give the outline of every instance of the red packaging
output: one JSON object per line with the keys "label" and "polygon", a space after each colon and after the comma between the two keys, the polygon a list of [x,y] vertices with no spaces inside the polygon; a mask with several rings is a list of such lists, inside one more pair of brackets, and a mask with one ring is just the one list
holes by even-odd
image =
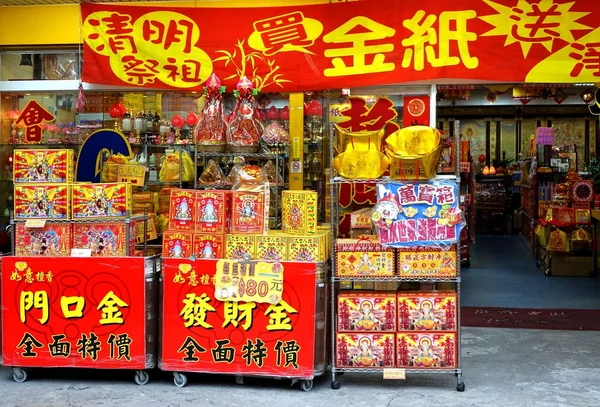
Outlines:
{"label": "red packaging", "polygon": [[169,220],[169,229],[172,231],[176,230],[187,231],[193,231],[196,196],[196,191],[190,190],[175,189],[171,191],[170,199]]}
{"label": "red packaging", "polygon": [[398,332],[396,345],[397,353],[397,368],[420,368],[447,369],[456,367],[456,333],[452,332],[448,333],[401,332]]}
{"label": "red packaging", "polygon": [[[127,247],[126,224],[123,222],[93,222],[88,223],[82,222],[78,222],[73,225],[73,248],[84,249],[91,249],[93,256],[112,257],[127,256]],[[135,228],[134,224],[130,224],[130,232],[129,241],[130,253],[133,254],[135,250]]]}
{"label": "red packaging", "polygon": [[46,222],[45,228],[26,228],[24,223],[16,223],[15,248],[15,252],[16,256],[70,256],[71,247],[72,231],[71,224],[63,223]]}
{"label": "red packaging", "polygon": [[431,331],[455,331],[457,326],[456,292],[450,291],[442,292],[402,291],[397,292],[397,300],[398,330]]}
{"label": "red packaging", "polygon": [[197,259],[209,260],[214,259],[223,259],[225,251],[225,235],[217,234],[202,234],[196,233],[193,237],[193,256]]}
{"label": "red packaging", "polygon": [[195,231],[200,233],[223,234],[227,233],[229,229],[229,219],[231,203],[231,195],[230,191],[216,190],[204,190],[202,191],[197,191],[196,196]]}
{"label": "red packaging", "polygon": [[268,209],[265,204],[265,192],[243,191],[231,191],[232,197],[231,234],[266,234],[266,222],[268,222]]}
{"label": "red packaging", "polygon": [[389,331],[394,332],[396,329],[396,293],[392,292],[355,292],[349,293],[341,292],[338,297],[338,331]]}
{"label": "red packaging", "polygon": [[163,237],[162,258],[187,258],[191,257],[193,249],[193,234],[190,232],[169,231],[164,233]]}
{"label": "red packaging", "polygon": [[379,334],[367,333],[338,333],[336,340],[336,367],[342,368],[346,367],[369,368],[374,368],[395,367],[395,347],[394,334],[390,333]]}

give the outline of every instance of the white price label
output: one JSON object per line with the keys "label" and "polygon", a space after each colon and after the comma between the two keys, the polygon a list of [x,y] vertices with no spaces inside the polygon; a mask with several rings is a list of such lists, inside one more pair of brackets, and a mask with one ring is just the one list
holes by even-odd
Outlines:
{"label": "white price label", "polygon": [[384,368],[383,371],[383,379],[390,380],[405,380],[406,378],[406,374],[405,369],[391,368]]}
{"label": "white price label", "polygon": [[25,227],[26,229],[31,228],[44,228],[46,224],[46,219],[27,219],[25,223]]}
{"label": "white price label", "polygon": [[87,249],[75,248],[76,249],[71,249],[71,257],[91,257],[92,251],[91,249]]}

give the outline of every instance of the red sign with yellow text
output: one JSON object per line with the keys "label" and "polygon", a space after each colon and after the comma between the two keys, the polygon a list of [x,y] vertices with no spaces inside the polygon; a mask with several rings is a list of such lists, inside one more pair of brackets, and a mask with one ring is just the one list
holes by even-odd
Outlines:
{"label": "red sign with yellow text", "polygon": [[[284,267],[283,299],[277,304],[247,302],[220,301],[215,298],[215,288],[213,280],[218,261],[206,260],[195,261],[176,259],[165,259],[163,271],[163,332],[161,340],[161,369],[169,371],[182,371],[307,378],[312,378],[314,372],[316,281],[316,265],[312,263],[279,263]],[[248,291],[253,284],[247,279],[245,285]]]}
{"label": "red sign with yellow text", "polygon": [[2,348],[3,364],[7,366],[113,368],[146,369],[145,290],[145,258],[53,258],[51,262],[47,257],[2,257]]}
{"label": "red sign with yellow text", "polygon": [[263,8],[169,8],[82,4],[84,52],[83,81],[97,84],[124,85],[150,88],[199,89],[212,72],[216,73],[231,91],[241,76],[249,77],[259,91],[280,90],[295,91],[423,81],[453,82],[460,79],[489,81],[570,83],[575,82],[597,82],[600,74],[600,1],[548,0],[534,1],[520,0],[471,0],[412,2],[400,0],[368,0],[357,2]]}

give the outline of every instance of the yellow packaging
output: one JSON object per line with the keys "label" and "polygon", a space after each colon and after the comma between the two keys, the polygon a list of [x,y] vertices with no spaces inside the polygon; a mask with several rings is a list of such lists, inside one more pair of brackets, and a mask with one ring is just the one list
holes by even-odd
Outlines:
{"label": "yellow packaging", "polygon": [[235,235],[229,234],[226,235],[225,258],[233,260],[250,260],[255,259],[256,254],[255,245],[255,235]]}
{"label": "yellow packaging", "polygon": [[118,182],[126,182],[130,183],[134,186],[144,186],[145,183],[146,167],[145,165],[137,164],[126,164],[124,165],[119,165],[117,169],[117,178]]}
{"label": "yellow packaging", "polygon": [[316,192],[312,191],[282,191],[282,232],[297,235],[311,235],[316,233],[317,229],[318,196]]}
{"label": "yellow packaging", "polygon": [[34,183],[69,183],[73,182],[74,165],[73,150],[69,149],[26,149],[22,150],[14,150],[13,157],[13,179],[15,183],[31,182]]}
{"label": "yellow packaging", "polygon": [[74,184],[72,187],[72,213],[73,219],[87,218],[85,219],[101,218],[124,217],[132,210],[132,189],[131,184],[125,183],[95,183],[91,184]]}
{"label": "yellow packaging", "polygon": [[309,236],[296,236],[292,235],[288,237],[288,261],[307,262],[319,262],[325,260],[322,246],[322,237],[317,235]]}
{"label": "yellow packaging", "polygon": [[287,260],[287,237],[284,235],[256,235],[256,260],[275,261],[283,261]]}
{"label": "yellow packaging", "polygon": [[335,272],[337,277],[393,277],[395,273],[395,253],[393,249],[384,247],[380,245],[376,236],[371,236],[367,238],[355,239],[338,239],[336,243],[336,263]]}
{"label": "yellow packaging", "polygon": [[133,192],[132,200],[134,204],[139,203],[154,203],[156,193],[154,192],[135,192],[134,194]]}

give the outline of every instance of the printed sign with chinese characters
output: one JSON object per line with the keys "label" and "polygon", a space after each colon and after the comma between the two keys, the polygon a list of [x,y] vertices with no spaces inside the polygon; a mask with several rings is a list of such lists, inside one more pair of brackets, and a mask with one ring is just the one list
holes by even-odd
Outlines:
{"label": "printed sign with chinese characters", "polygon": [[165,259],[163,271],[163,324],[170,328],[163,331],[161,356],[162,370],[240,374],[305,378],[312,377],[314,373],[315,342],[316,264],[283,262],[286,276],[283,286],[283,298],[276,304],[217,300],[213,281],[217,268],[217,260],[193,260]]}
{"label": "printed sign with chinese characters", "polygon": [[12,366],[110,368],[146,369],[145,294],[145,258],[53,258],[50,263],[47,257],[2,257],[2,355],[4,364]]}
{"label": "printed sign with chinese characters", "polygon": [[283,263],[256,262],[245,262],[226,260],[219,260],[217,264],[217,269],[214,282],[215,288],[216,298],[221,301],[251,302],[277,304],[282,299],[284,271]]}
{"label": "printed sign with chinese characters", "polygon": [[394,247],[419,246],[438,246],[456,243],[463,223],[459,202],[458,186],[454,182],[440,181],[433,182],[422,182],[411,184],[397,182],[378,185],[378,201],[373,211],[372,219],[378,231],[380,243],[385,246]]}

